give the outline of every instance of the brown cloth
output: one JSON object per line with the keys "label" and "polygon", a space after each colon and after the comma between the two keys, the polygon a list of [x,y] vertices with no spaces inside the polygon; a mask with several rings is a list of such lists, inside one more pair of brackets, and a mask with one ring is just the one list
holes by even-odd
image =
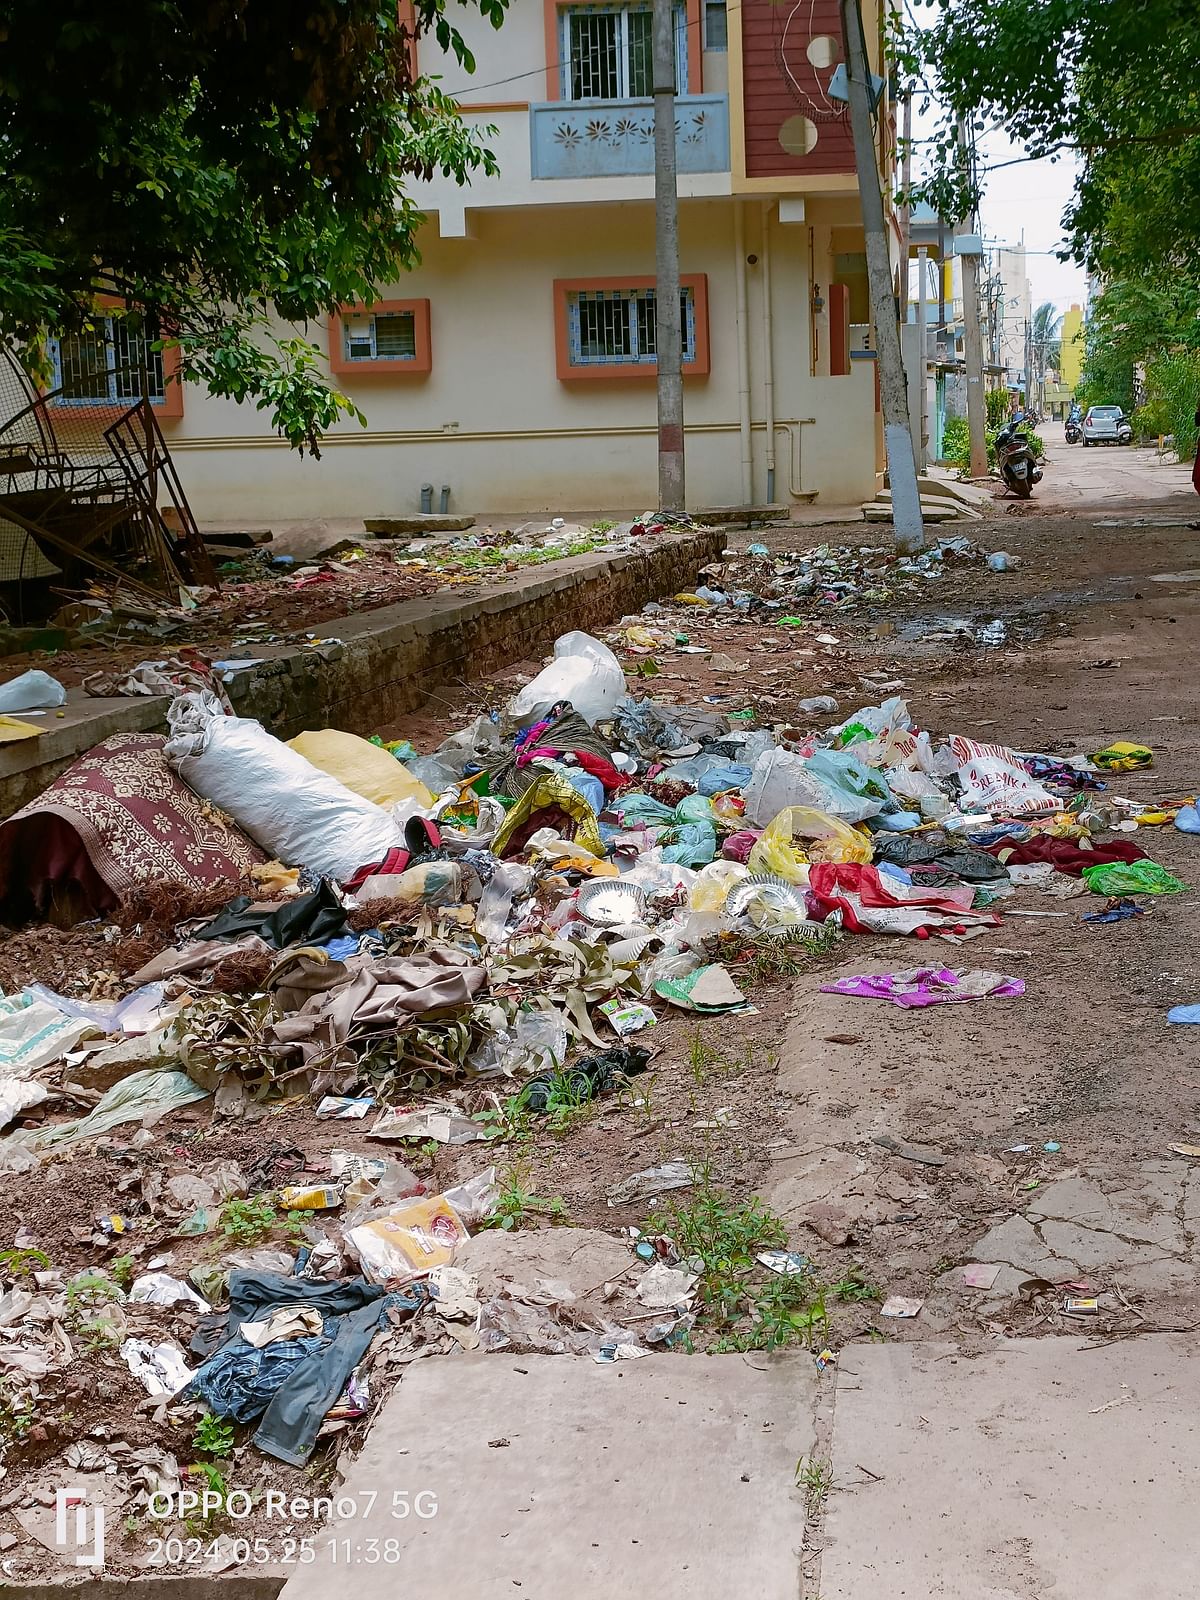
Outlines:
{"label": "brown cloth", "polygon": [[[370,1034],[395,1031],[418,1017],[464,1010],[484,985],[488,974],[483,967],[467,965],[449,953],[401,958],[350,957],[345,963],[328,962],[328,969],[343,966],[346,981],[307,996],[300,1008],[268,1026],[263,1042],[286,1051],[298,1050],[306,1064],[327,1066],[351,1058],[350,1043]],[[295,995],[297,973],[281,993]],[[321,979],[337,975],[327,969],[319,974]]]}

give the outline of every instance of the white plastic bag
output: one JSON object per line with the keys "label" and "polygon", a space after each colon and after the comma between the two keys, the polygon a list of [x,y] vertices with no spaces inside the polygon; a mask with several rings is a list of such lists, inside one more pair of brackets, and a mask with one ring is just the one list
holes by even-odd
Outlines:
{"label": "white plastic bag", "polygon": [[266,731],[257,721],[224,715],[214,695],[190,693],[175,698],[167,714],[171,733],[164,750],[168,759],[191,789],[223,810],[273,857],[293,866],[306,866],[318,875],[342,882],[366,864],[381,860],[390,849],[404,847],[403,832],[387,811],[354,793]]}
{"label": "white plastic bag", "polygon": [[26,672],[0,686],[0,714],[6,714],[44,707],[50,708],[62,706],[66,700],[66,689],[58,680],[43,671],[35,669]]}
{"label": "white plastic bag", "polygon": [[1011,816],[1058,808],[1060,802],[1030,775],[1012,750],[997,744],[986,744],[954,734],[949,743],[959,764],[957,775],[963,791],[961,809]]}
{"label": "white plastic bag", "polygon": [[[805,757],[781,747],[774,747],[756,759],[750,780],[745,789],[745,820],[753,826],[764,827],[776,816],[790,807],[800,805],[837,815],[846,816],[845,800],[806,769]],[[867,801],[865,806],[850,806],[853,821],[879,810],[879,804]]]}
{"label": "white plastic bag", "polygon": [[554,660],[514,697],[509,706],[509,714],[521,726],[529,726],[559,701],[569,701],[574,709],[592,725],[611,716],[626,690],[624,673],[618,660],[607,646],[584,632],[574,631],[561,636],[555,643]]}

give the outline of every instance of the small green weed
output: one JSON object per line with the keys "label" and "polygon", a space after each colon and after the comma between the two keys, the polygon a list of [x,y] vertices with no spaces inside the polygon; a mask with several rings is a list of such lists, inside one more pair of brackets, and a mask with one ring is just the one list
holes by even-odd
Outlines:
{"label": "small green weed", "polygon": [[193,1516],[184,1520],[184,1528],[190,1538],[203,1537],[211,1528],[213,1523],[224,1521],[227,1516],[230,1486],[227,1478],[218,1463],[208,1461],[199,1461],[187,1468],[188,1476],[205,1478],[204,1493],[218,1496],[215,1506],[210,1502],[202,1517]]}
{"label": "small green weed", "polygon": [[109,1273],[115,1282],[123,1288],[127,1287],[134,1275],[135,1267],[135,1259],[130,1253],[116,1257],[109,1265]]}
{"label": "small green weed", "polygon": [[498,1142],[527,1143],[532,1137],[533,1132],[531,1115],[519,1094],[508,1098],[498,1105],[476,1113],[473,1119],[480,1124],[489,1140]]}
{"label": "small green weed", "polygon": [[9,1380],[0,1380],[0,1455],[7,1446],[19,1443],[25,1439],[35,1420],[35,1414],[31,1397],[28,1392],[17,1389]]}
{"label": "small green weed", "polygon": [[546,1220],[552,1224],[567,1224],[570,1220],[563,1201],[557,1197],[547,1199],[536,1195],[529,1187],[530,1167],[527,1161],[514,1163],[501,1180],[499,1198],[495,1212],[483,1226],[513,1231],[540,1220]]}
{"label": "small green weed", "polygon": [[566,1132],[578,1121],[584,1119],[593,1113],[597,1103],[590,1093],[586,1081],[581,1074],[567,1071],[553,1074],[546,1083],[546,1096],[543,1111],[549,1131],[556,1136]]}
{"label": "small green weed", "polygon": [[232,1453],[235,1437],[233,1425],[208,1412],[198,1422],[193,1437],[193,1447],[198,1451],[214,1457],[227,1457]]}
{"label": "small green weed", "polygon": [[65,1297],[69,1313],[76,1318],[86,1311],[124,1298],[121,1288],[110,1276],[96,1271],[86,1270],[77,1275],[66,1287]]}
{"label": "small green weed", "polygon": [[13,1279],[30,1278],[37,1272],[50,1270],[52,1266],[51,1258],[41,1250],[10,1248],[0,1252],[0,1276]]}
{"label": "small green weed", "polygon": [[719,1061],[719,1053],[703,1036],[698,1027],[691,1035],[688,1044],[688,1063],[693,1079],[698,1087],[702,1087]]}
{"label": "small green weed", "polygon": [[754,1196],[741,1203],[713,1185],[710,1166],[697,1166],[692,1199],[667,1207],[648,1218],[642,1230],[648,1235],[667,1234],[673,1239],[681,1257],[700,1261],[697,1295],[702,1318],[721,1334],[713,1348],[718,1351],[772,1349],[803,1341],[812,1346],[825,1337],[828,1319],[824,1292],[809,1273],[789,1275],[766,1272],[754,1258],[763,1250],[787,1247],[786,1225]]}
{"label": "small green weed", "polygon": [[73,1323],[73,1327],[80,1339],[82,1349],[89,1353],[114,1349],[122,1343],[125,1334],[113,1322],[101,1315],[81,1317]]}
{"label": "small green weed", "polygon": [[797,1463],[795,1477],[796,1486],[804,1489],[807,1512],[811,1515],[819,1513],[833,1487],[834,1477],[832,1462],[813,1457],[802,1457]]}
{"label": "small green weed", "polygon": [[224,1206],[221,1213],[221,1231],[238,1245],[253,1245],[268,1237],[280,1224],[281,1220],[269,1194],[263,1194],[251,1198],[230,1200]]}
{"label": "small green weed", "polygon": [[867,1280],[858,1271],[853,1271],[844,1278],[830,1287],[828,1293],[838,1301],[852,1303],[882,1300],[882,1294],[879,1288]]}

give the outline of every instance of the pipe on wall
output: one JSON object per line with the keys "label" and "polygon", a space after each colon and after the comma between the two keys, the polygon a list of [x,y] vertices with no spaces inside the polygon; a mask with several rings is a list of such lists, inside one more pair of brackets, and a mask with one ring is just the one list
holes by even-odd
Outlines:
{"label": "pipe on wall", "polygon": [[743,505],[753,505],[753,468],[751,428],[749,340],[747,298],[745,235],[743,202],[738,198],[734,203],[735,302],[735,314],[738,362],[738,409],[741,457],[741,496]]}
{"label": "pipe on wall", "polygon": [[764,415],[766,435],[766,500],[769,505],[775,502],[776,465],[774,435],[775,404],[773,366],[773,317],[770,246],[771,217],[774,201],[764,201],[762,208],[761,278],[763,321],[764,361]]}

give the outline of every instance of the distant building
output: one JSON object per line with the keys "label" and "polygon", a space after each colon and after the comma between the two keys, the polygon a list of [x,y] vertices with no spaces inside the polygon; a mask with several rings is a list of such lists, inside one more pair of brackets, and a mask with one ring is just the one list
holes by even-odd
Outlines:
{"label": "distant building", "polygon": [[1079,305],[1072,305],[1063,317],[1061,335],[1061,351],[1059,361],[1060,382],[1073,393],[1080,383],[1085,350],[1083,336],[1084,322],[1083,311]]}
{"label": "distant building", "polygon": [[[428,219],[419,232],[420,265],[368,306],[350,306],[307,334],[326,350],[333,379],[365,412],[369,425],[339,424],[315,461],[295,459],[261,413],[187,385],[160,415],[197,516],[251,524],[265,518],[356,517],[418,508],[422,484],[449,485],[452,510],[641,510],[657,500],[653,157],[649,3],[513,0],[499,32],[470,8],[454,18],[479,64],[472,78],[430,38],[418,41],[419,71],[436,75],[498,157],[501,173],[463,188],[439,177],[411,185],[410,196]],[[688,502],[694,506],[812,497],[843,504],[872,496],[883,455],[861,215],[847,110],[827,89],[843,52],[836,4],[793,9],[763,0],[686,0],[677,9],[677,104]],[[893,188],[895,115],[886,90],[878,121],[885,194]],[[866,36],[878,53],[880,7],[867,0]]]}

